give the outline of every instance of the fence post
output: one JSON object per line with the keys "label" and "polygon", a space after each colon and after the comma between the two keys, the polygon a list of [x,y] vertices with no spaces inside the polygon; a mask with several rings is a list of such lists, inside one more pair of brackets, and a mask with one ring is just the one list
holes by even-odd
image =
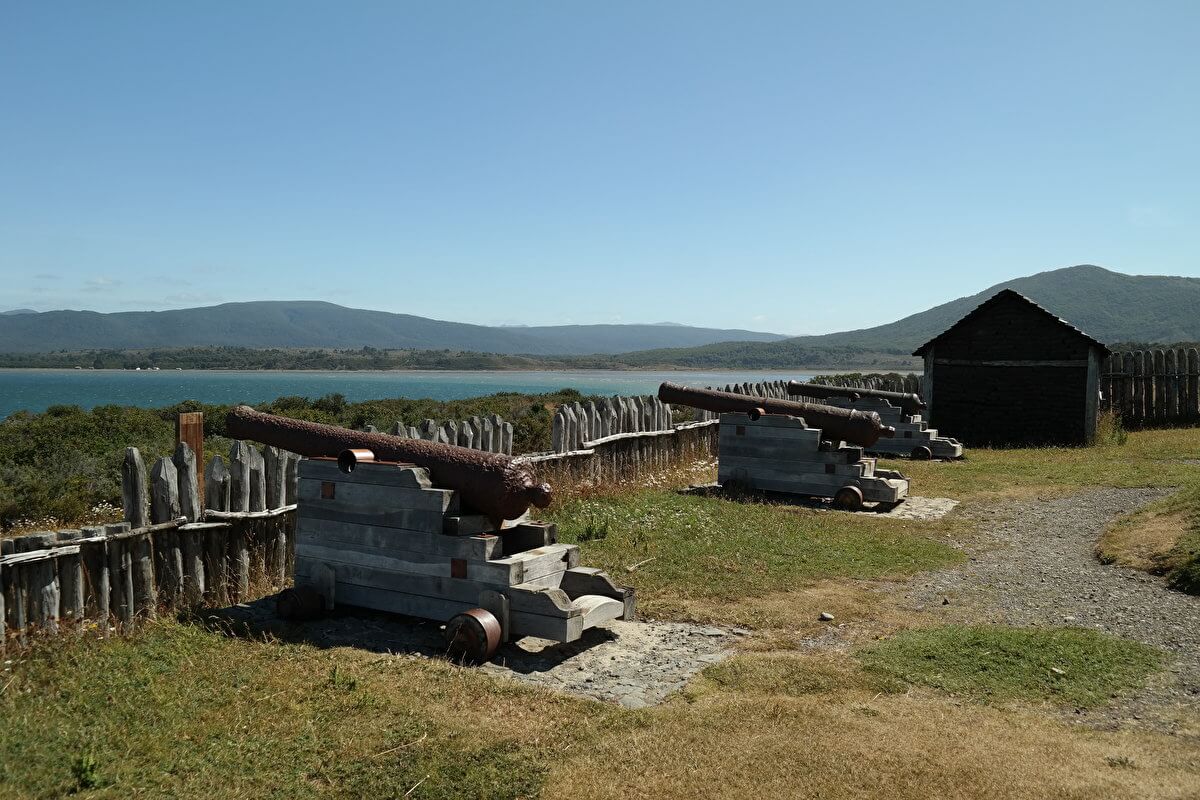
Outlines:
{"label": "fence post", "polygon": [[229,512],[248,512],[250,508],[251,458],[250,452],[251,448],[249,444],[240,440],[234,442],[231,447],[229,468],[230,478],[230,491]]}
{"label": "fence post", "polygon": [[146,469],[137,447],[127,447],[122,467],[122,495],[124,510],[124,519],[128,521],[132,527],[144,527],[149,523]]}
{"label": "fence post", "polygon": [[211,459],[205,470],[205,507],[217,511],[228,511],[230,502],[230,475],[223,458],[218,454]]}
{"label": "fence post", "polygon": [[[193,455],[198,470],[204,467],[204,418],[202,412],[186,412],[177,414],[176,423],[176,444],[184,443],[189,447]],[[194,480],[196,487],[196,497],[202,499],[205,495],[204,475],[197,470]]]}
{"label": "fence post", "polygon": [[1189,348],[1187,352],[1187,374],[1189,406],[1189,417],[1193,419],[1200,419],[1200,352],[1195,348]]}
{"label": "fence post", "polygon": [[186,441],[178,441],[172,459],[176,470],[179,513],[191,522],[196,522],[201,519],[203,510],[201,503],[200,482],[197,467],[197,455]]}

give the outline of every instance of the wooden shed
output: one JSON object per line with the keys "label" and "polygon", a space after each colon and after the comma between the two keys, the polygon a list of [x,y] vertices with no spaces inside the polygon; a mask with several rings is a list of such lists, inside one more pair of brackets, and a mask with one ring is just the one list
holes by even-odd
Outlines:
{"label": "wooden shed", "polygon": [[1017,292],[1005,288],[913,353],[924,358],[923,394],[931,421],[941,435],[952,436],[970,446],[1078,445],[1092,442],[1096,428],[1101,365],[1110,350],[1102,343]]}

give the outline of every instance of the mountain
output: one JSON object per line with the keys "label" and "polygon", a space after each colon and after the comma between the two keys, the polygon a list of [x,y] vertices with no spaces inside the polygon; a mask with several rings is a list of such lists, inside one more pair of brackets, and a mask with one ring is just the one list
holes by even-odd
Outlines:
{"label": "mountain", "polygon": [[831,334],[790,338],[781,346],[859,347],[910,352],[936,336],[1000,290],[1010,287],[1099,340],[1109,343],[1124,342],[1169,343],[1200,340],[1200,278],[1161,276],[1126,275],[1092,265],[1081,265],[1039,273],[999,283],[971,296],[960,298],[885,325]]}
{"label": "mountain", "polygon": [[565,355],[623,352],[656,348],[684,348],[731,340],[770,341],[786,338],[781,335],[747,331],[653,325],[579,325],[503,328],[442,321],[410,315],[348,308],[320,301],[262,301],[158,312],[124,312],[104,314],[90,311],[58,311],[0,316],[0,351],[14,353],[52,352],[62,350],[169,348],[205,346],[230,346],[254,348],[303,348],[453,350],[506,354]]}
{"label": "mountain", "polygon": [[13,315],[17,315],[34,314],[39,313],[32,309],[22,308],[20,309],[14,309],[0,312],[0,316]]}

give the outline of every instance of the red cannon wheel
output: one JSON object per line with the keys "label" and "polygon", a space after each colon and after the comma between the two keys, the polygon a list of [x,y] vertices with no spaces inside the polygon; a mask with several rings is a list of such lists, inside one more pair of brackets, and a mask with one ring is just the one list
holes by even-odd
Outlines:
{"label": "red cannon wheel", "polygon": [[447,656],[455,662],[472,665],[477,665],[488,661],[496,651],[501,641],[501,627],[497,618],[487,610],[480,608],[474,608],[455,616],[447,623],[445,632]]}
{"label": "red cannon wheel", "polygon": [[837,491],[833,499],[834,506],[839,509],[849,511],[858,511],[862,509],[863,505],[863,495],[860,489],[854,486],[845,486]]}
{"label": "red cannon wheel", "polygon": [[930,460],[932,457],[932,453],[929,447],[923,445],[919,445],[914,447],[910,455],[913,460]]}

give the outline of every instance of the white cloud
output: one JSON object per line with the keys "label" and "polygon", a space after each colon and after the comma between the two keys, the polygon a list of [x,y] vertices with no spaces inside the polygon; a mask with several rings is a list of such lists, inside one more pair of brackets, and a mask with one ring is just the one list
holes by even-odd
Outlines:
{"label": "white cloud", "polygon": [[108,291],[116,288],[122,285],[122,281],[102,276],[86,281],[84,288],[88,291]]}

